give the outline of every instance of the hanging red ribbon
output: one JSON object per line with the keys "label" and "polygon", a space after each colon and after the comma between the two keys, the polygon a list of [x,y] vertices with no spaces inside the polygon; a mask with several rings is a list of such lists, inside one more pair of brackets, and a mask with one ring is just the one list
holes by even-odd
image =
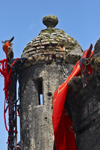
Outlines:
{"label": "hanging red ribbon", "polygon": [[[10,108],[11,94],[11,90],[10,92],[11,86],[11,74],[12,68],[18,58],[14,59],[16,60],[10,65],[12,66],[9,66],[9,72],[8,69],[7,59],[0,60],[0,64],[2,68],[0,69],[0,73],[3,75],[4,79],[4,89],[3,89],[5,93],[4,106],[4,122],[6,130],[9,132],[11,131],[10,128],[10,123],[7,128],[7,125],[6,120],[5,109],[6,105],[6,101],[8,101],[8,118],[9,120]],[[7,143],[9,143],[10,136],[9,138],[8,136],[8,140]],[[14,127],[13,128],[14,132],[15,132]],[[15,133],[16,135],[17,133],[18,132]],[[8,91],[9,89],[9,93]]]}

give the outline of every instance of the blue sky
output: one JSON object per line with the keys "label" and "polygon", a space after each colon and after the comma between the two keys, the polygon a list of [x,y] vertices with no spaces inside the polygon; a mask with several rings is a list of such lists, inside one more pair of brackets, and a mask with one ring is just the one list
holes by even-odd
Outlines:
{"label": "blue sky", "polygon": [[[100,5],[100,0],[87,0],[81,1],[83,0],[0,0],[0,41],[5,40],[11,38],[13,35],[15,38],[13,44],[14,55],[16,59],[16,57],[20,57],[23,50],[27,43],[30,41],[39,34],[42,29],[47,28],[43,25],[42,20],[42,18],[47,15],[56,15],[59,19],[59,23],[56,27],[63,30],[68,34],[77,40],[81,46],[83,50],[87,49],[92,42],[94,46],[97,40],[100,36]],[[4,126],[3,114],[4,102],[3,81],[3,77],[0,77],[0,149],[5,150],[7,149],[6,140],[7,142],[7,133]],[[2,50],[2,43],[0,42],[0,60],[4,59],[5,58],[5,54]]]}

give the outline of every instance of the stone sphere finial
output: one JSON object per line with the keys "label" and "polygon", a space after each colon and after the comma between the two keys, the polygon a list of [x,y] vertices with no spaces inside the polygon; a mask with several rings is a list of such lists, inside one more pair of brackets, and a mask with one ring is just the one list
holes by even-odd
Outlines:
{"label": "stone sphere finial", "polygon": [[47,28],[53,28],[58,24],[58,20],[59,21],[57,16],[53,15],[51,15],[43,17],[42,21],[45,26],[47,26]]}

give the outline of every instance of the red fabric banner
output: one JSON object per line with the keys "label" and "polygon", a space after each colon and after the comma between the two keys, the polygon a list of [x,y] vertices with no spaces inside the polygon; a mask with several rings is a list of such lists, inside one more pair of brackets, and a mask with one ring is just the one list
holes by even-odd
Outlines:
{"label": "red fabric banner", "polygon": [[[56,150],[76,150],[76,143],[74,131],[72,122],[69,117],[68,114],[68,113],[64,106],[65,102],[66,95],[67,95],[68,88],[68,84],[69,82],[73,77],[81,75],[80,61],[78,61],[74,67],[71,73],[64,83],[61,84],[55,92],[53,96],[53,116],[52,114],[53,125],[55,141],[55,144]],[[82,58],[88,58],[92,56],[93,54],[93,52],[91,52],[92,48],[92,43],[90,47],[90,48],[84,52]],[[89,64],[87,67],[88,69],[88,74],[91,74],[92,70],[92,69]],[[84,68],[84,65],[81,66]]]}

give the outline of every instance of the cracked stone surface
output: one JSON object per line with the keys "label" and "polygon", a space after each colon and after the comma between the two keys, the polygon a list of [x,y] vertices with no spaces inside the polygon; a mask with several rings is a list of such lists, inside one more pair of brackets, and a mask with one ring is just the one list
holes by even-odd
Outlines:
{"label": "cracked stone surface", "polygon": [[[21,57],[32,57],[33,59],[37,57],[34,56],[38,56],[38,57],[35,61],[44,59],[44,58],[40,57],[44,54],[45,55],[45,59],[46,59],[47,59],[45,54],[49,54],[48,55],[52,53],[52,54],[56,54],[55,55],[59,53],[59,55],[63,55],[63,56],[65,60],[68,54],[73,55],[83,56],[82,55],[83,52],[81,46],[79,44],[75,39],[71,37],[62,30],[55,28],[54,27],[54,26],[51,27],[49,27],[46,29],[41,30],[41,31],[38,36],[33,39],[27,44],[22,53]],[[49,17],[47,16],[48,17],[44,17],[44,19]],[[48,20],[49,19],[45,20],[48,21]],[[48,24],[50,23],[49,21]],[[54,18],[53,19],[54,21]]]}

